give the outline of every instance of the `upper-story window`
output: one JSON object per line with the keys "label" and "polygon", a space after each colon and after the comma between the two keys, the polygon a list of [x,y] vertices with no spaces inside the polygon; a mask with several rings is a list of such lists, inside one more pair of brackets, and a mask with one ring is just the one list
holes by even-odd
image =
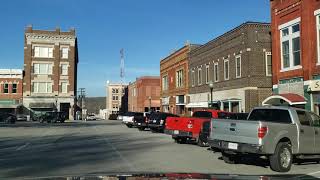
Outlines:
{"label": "upper-story window", "polygon": [[318,60],[318,64],[320,64],[320,9],[314,12],[316,13],[314,13],[316,16],[316,22],[317,38],[317,44]]}
{"label": "upper-story window", "polygon": [[168,76],[166,75],[162,77],[162,90],[165,90],[163,91],[168,90]]}
{"label": "upper-story window", "polygon": [[119,91],[118,89],[115,89],[115,92],[116,94],[120,92]]}
{"label": "upper-story window", "polygon": [[61,82],[61,92],[63,93],[67,93],[67,86],[68,86],[67,82]]}
{"label": "upper-story window", "polygon": [[14,83],[12,85],[12,93],[17,93],[17,85],[18,84]]}
{"label": "upper-story window", "polygon": [[36,93],[52,93],[52,83],[50,82],[33,82],[33,92]]}
{"label": "upper-story window", "polygon": [[271,52],[266,52],[265,55],[266,69],[266,76],[272,76],[272,56]]}
{"label": "upper-story window", "polygon": [[300,43],[300,18],[295,19],[289,22],[279,26],[280,33],[281,51],[282,66],[282,70],[289,70],[296,69],[301,67]]}
{"label": "upper-story window", "polygon": [[202,70],[200,67],[198,70],[198,85],[201,85],[202,83]]}
{"label": "upper-story window", "polygon": [[34,47],[34,57],[39,57],[48,58],[52,58],[53,56],[53,48],[51,47],[45,47],[38,46]]}
{"label": "upper-story window", "polygon": [[6,82],[3,86],[3,93],[9,93],[9,84],[7,83]]}
{"label": "upper-story window", "polygon": [[205,76],[206,80],[206,84],[210,83],[209,82],[209,65],[206,65],[206,72]]}
{"label": "upper-story window", "polygon": [[191,72],[191,84],[193,88],[195,85],[195,72],[193,69]]}
{"label": "upper-story window", "polygon": [[229,80],[229,60],[227,59],[225,60],[224,61],[224,78],[225,80]]}
{"label": "upper-story window", "polygon": [[180,71],[179,69],[176,73],[176,87],[183,87],[184,86],[183,81],[183,70],[181,69]]}
{"label": "upper-story window", "polygon": [[240,78],[241,76],[241,55],[237,55],[235,58],[236,70],[236,78]]}
{"label": "upper-story window", "polygon": [[217,82],[219,81],[219,75],[218,62],[214,63],[214,74],[213,72],[214,76],[214,81]]}
{"label": "upper-story window", "polygon": [[62,57],[63,59],[67,59],[68,58],[68,54],[69,48],[65,47],[63,47],[61,51],[62,51]]}
{"label": "upper-story window", "polygon": [[61,74],[64,75],[68,75],[68,65],[66,64],[61,64]]}
{"label": "upper-story window", "polygon": [[118,97],[119,96],[114,95],[113,98],[113,100],[119,100]]}
{"label": "upper-story window", "polygon": [[33,63],[33,70],[34,74],[38,74],[51,75],[52,73],[52,64],[39,63],[35,63],[34,65]]}

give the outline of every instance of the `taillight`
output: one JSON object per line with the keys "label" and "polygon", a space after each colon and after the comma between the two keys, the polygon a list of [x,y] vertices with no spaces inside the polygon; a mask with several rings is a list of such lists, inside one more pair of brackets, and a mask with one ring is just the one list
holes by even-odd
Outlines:
{"label": "taillight", "polygon": [[147,117],[143,117],[145,118],[145,123],[148,123],[148,118]]}
{"label": "taillight", "polygon": [[262,139],[267,133],[268,129],[267,127],[259,127],[258,130],[258,138]]}
{"label": "taillight", "polygon": [[187,127],[190,129],[194,127],[193,126],[194,121],[193,120],[189,120],[188,123]]}

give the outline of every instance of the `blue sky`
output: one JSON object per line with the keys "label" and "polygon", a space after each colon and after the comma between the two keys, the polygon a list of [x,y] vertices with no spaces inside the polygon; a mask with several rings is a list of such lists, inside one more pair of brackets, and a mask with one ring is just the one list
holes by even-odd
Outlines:
{"label": "blue sky", "polygon": [[63,31],[75,26],[78,38],[79,56],[78,87],[85,87],[89,96],[105,96],[105,81],[120,82],[120,49],[125,48],[125,68],[126,82],[134,81],[136,77],[147,75],[159,75],[159,61],[168,55],[174,49],[178,49],[184,45],[187,40],[196,44],[202,44],[220,35],[246,21],[253,21],[270,22],[270,13],[269,0],[232,0],[228,1],[208,0],[84,0],[56,0],[52,1],[38,0],[23,1],[19,0],[1,1],[0,12],[0,68],[23,68],[23,38],[24,28],[31,23],[35,29],[53,29],[60,26]]}

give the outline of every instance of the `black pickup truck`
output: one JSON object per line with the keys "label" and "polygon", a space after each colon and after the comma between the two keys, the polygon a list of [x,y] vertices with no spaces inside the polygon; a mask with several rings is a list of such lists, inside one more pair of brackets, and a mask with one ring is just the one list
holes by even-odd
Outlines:
{"label": "black pickup truck", "polygon": [[149,119],[148,125],[152,132],[163,132],[165,128],[166,120],[167,117],[179,117],[178,115],[170,114],[172,113],[158,112],[154,112],[156,113],[152,113]]}
{"label": "black pickup truck", "polygon": [[148,120],[150,116],[151,113],[147,112],[143,113],[143,116],[138,116],[134,117],[133,121],[134,121],[133,123],[135,127],[136,127],[141,131],[145,130],[145,128],[148,128]]}

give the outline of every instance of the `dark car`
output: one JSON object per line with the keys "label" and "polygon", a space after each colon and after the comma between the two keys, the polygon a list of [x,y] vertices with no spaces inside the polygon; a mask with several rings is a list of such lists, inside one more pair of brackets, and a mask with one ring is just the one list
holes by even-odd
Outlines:
{"label": "dark car", "polygon": [[110,114],[108,119],[111,120],[118,120],[118,116],[120,115],[117,114]]}
{"label": "dark car", "polygon": [[42,123],[46,121],[48,123],[54,123],[59,122],[64,123],[66,119],[66,116],[64,112],[57,112],[53,111],[51,112],[47,112],[43,114],[39,117],[39,121]]}
{"label": "dark car", "polygon": [[13,124],[17,121],[17,119],[16,115],[9,113],[0,113],[0,122],[4,123]]}
{"label": "dark car", "polygon": [[179,117],[178,115],[170,114],[172,113],[158,112],[154,112],[156,113],[152,113],[149,119],[148,124],[149,128],[154,132],[162,132],[164,131],[167,117]]}
{"label": "dark car", "polygon": [[144,129],[148,128],[148,121],[151,115],[152,114],[148,112],[144,112],[146,113],[143,113],[143,118],[142,116],[138,116],[134,118],[134,126],[135,126],[141,131],[146,130]]}

